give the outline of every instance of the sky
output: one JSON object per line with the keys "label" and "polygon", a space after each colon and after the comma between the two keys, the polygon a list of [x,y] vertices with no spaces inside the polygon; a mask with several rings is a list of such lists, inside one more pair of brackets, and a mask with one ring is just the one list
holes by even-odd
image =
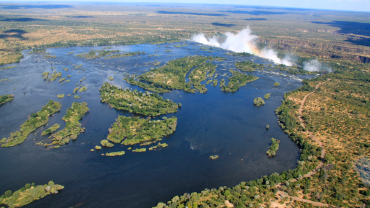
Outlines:
{"label": "sky", "polygon": [[[219,4],[230,4],[245,5],[268,6],[286,7],[297,8],[322,9],[334,10],[351,11],[355,11],[370,12],[370,0],[258,0],[260,1],[252,0],[227,0],[229,1],[221,0],[107,0],[110,2],[152,2],[175,3],[196,3]],[[68,0],[63,1],[59,0],[48,0],[40,2],[40,0],[29,0],[28,3],[54,3],[65,4],[72,3],[76,4],[76,0]],[[25,3],[25,0],[0,0],[0,2],[17,3]],[[108,2],[103,0],[77,0],[79,2]]]}

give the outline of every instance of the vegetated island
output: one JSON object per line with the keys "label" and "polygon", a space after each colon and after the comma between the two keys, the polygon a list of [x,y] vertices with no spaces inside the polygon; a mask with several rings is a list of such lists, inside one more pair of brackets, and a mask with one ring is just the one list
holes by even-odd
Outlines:
{"label": "vegetated island", "polygon": [[18,145],[24,142],[27,138],[30,133],[34,131],[38,128],[44,125],[49,121],[49,117],[55,113],[60,111],[61,105],[59,102],[56,102],[52,100],[50,100],[39,112],[35,113],[33,113],[28,117],[31,117],[27,120],[21,125],[20,130],[10,134],[10,137],[1,139],[0,141],[1,147],[10,147]]}
{"label": "vegetated island", "polygon": [[279,86],[281,84],[279,82],[275,82],[273,86]]}
{"label": "vegetated island", "polygon": [[219,158],[219,156],[217,155],[212,155],[208,158],[214,160]]}
{"label": "vegetated island", "polygon": [[17,66],[10,66],[8,67],[4,67],[0,68],[0,72],[2,70],[14,68]]}
{"label": "vegetated island", "polygon": [[65,189],[63,188],[65,187],[54,183],[53,181],[49,181],[49,183],[44,185],[37,185],[37,187],[34,183],[30,184],[29,183],[25,185],[25,186],[18,190],[13,193],[11,190],[6,191],[0,198],[0,205],[2,204],[8,206],[9,208],[20,207],[24,206],[31,203],[32,202],[40,199],[43,198],[48,195],[53,194],[57,194],[59,190]]}
{"label": "vegetated island", "polygon": [[158,93],[166,93],[171,91],[166,89],[158,87],[157,87],[153,84],[148,85],[148,84],[138,81],[135,80],[135,75],[131,75],[133,76],[126,75],[123,79],[127,81],[128,83],[132,85],[136,85],[147,90]]}
{"label": "vegetated island", "polygon": [[[53,71],[55,72],[51,74],[48,72],[46,72],[42,73],[42,75],[44,79],[44,80],[48,80],[48,82],[53,81],[57,79],[62,76],[62,72]],[[52,76],[49,76],[50,75]]]}
{"label": "vegetated island", "polygon": [[84,132],[84,128],[81,128],[81,124],[79,122],[82,118],[89,110],[89,109],[86,102],[78,103],[73,101],[72,106],[72,107],[67,109],[66,113],[63,117],[62,119],[66,122],[66,124],[65,128],[61,130],[56,133],[51,135],[52,139],[52,143],[50,144],[44,144],[44,146],[52,146],[55,148],[57,148],[70,142],[70,139],[75,140],[81,132]]}
{"label": "vegetated island", "polygon": [[264,95],[265,100],[266,99],[269,99],[271,94],[272,93],[268,93]]}
{"label": "vegetated island", "polygon": [[[126,145],[132,145],[155,140],[162,138],[164,136],[168,136],[173,133],[176,129],[177,123],[177,118],[175,117],[170,118],[162,120],[156,120],[152,121],[149,116],[147,119],[143,119],[136,117],[131,117],[119,116],[116,121],[109,130],[109,133],[107,137],[108,140],[114,143],[120,143]],[[104,146],[112,147],[112,145],[107,145],[102,143],[103,147]]]}
{"label": "vegetated island", "polygon": [[125,151],[120,151],[116,152],[110,152],[105,154],[105,156],[109,156],[112,157],[117,156],[121,156],[125,154]]}
{"label": "vegetated island", "polygon": [[42,136],[50,134],[54,132],[58,129],[60,128],[60,124],[54,124],[54,125],[45,130],[41,133]]}
{"label": "vegetated island", "polygon": [[240,69],[241,71],[252,72],[258,69],[262,69],[263,68],[263,64],[257,64],[251,61],[243,61],[241,62],[236,62],[235,64],[236,68]]}
{"label": "vegetated island", "polygon": [[127,110],[131,113],[135,113],[144,115],[149,116],[157,116],[163,114],[172,113],[177,112],[178,106],[180,105],[169,100],[164,100],[159,94],[147,92],[143,93],[136,90],[132,91],[128,89],[119,88],[107,82],[105,82],[99,90],[101,95],[101,102],[108,103],[110,107],[122,110]]}
{"label": "vegetated island", "polygon": [[142,55],[146,54],[145,52],[141,52],[137,51],[139,52],[130,52],[122,54],[113,54],[115,55],[105,57],[105,59],[109,59],[118,58],[128,57],[138,55]]}
{"label": "vegetated island", "polygon": [[75,55],[77,57],[87,59],[92,59],[101,58],[101,57],[109,55],[113,53],[117,53],[120,51],[118,50],[92,50],[88,53],[83,53]]}
{"label": "vegetated island", "polygon": [[280,140],[279,140],[272,138],[271,139],[272,143],[270,147],[268,149],[266,153],[268,157],[270,157],[275,156],[277,151],[279,148],[279,146]]}
{"label": "vegetated island", "polygon": [[[200,80],[204,80],[205,73],[209,71],[212,73],[214,67],[206,62],[208,61],[210,62],[216,60],[222,61],[224,58],[215,57],[209,56],[208,57],[202,56],[188,56],[180,59],[171,60],[165,65],[159,68],[154,69],[141,75],[137,77],[139,81],[144,81],[152,84],[157,87],[160,87],[164,89],[171,90],[175,89],[184,90],[184,91],[194,93],[198,91],[205,92],[205,85],[200,85]],[[185,77],[190,71],[193,67],[201,67],[199,69],[195,68],[195,72],[192,76],[193,80],[187,83]],[[148,85],[142,85],[144,89],[150,90]],[[202,67],[201,66],[204,64],[207,66]],[[192,85],[196,85],[193,88]]]}
{"label": "vegetated island", "polygon": [[208,90],[203,83],[202,85],[199,83],[207,79],[207,77],[213,77],[214,74],[217,66],[213,64],[208,62],[208,63],[203,64],[195,68],[189,75],[190,84],[198,91],[201,93],[206,93]]}
{"label": "vegetated island", "polygon": [[6,103],[7,102],[9,102],[13,100],[14,99],[14,95],[13,94],[9,94],[7,95],[1,95],[0,98],[0,106]]}
{"label": "vegetated island", "polygon": [[[227,92],[233,92],[237,91],[240,87],[245,85],[249,82],[255,81],[256,80],[260,78],[255,76],[254,75],[241,73],[236,71],[230,70],[230,71],[233,75],[232,77],[228,78],[229,80],[229,82],[227,86],[224,85],[225,81],[223,81],[222,88],[220,84],[220,86],[222,91]],[[222,84],[222,79],[221,82]]]}
{"label": "vegetated island", "polygon": [[228,55],[237,56],[246,56],[246,57],[250,56],[254,56],[255,55],[245,52],[238,53],[232,52],[234,53],[227,52],[229,53],[225,53]]}
{"label": "vegetated island", "polygon": [[260,97],[256,97],[258,98],[255,98],[253,103],[255,104],[253,105],[260,106],[265,104],[264,100]]}

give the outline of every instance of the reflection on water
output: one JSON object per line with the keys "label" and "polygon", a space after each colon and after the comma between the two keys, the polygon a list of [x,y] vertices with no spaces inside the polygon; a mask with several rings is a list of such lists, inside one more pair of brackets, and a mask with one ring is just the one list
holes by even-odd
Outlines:
{"label": "reflection on water", "polygon": [[[51,99],[62,102],[61,112],[50,118],[48,127],[58,122],[63,129],[66,123],[61,119],[72,102],[87,102],[90,110],[80,123],[87,129],[75,141],[58,149],[48,149],[34,144],[49,138],[40,136],[42,128],[31,134],[23,144],[15,147],[0,149],[0,192],[19,189],[27,183],[44,184],[51,180],[66,187],[59,195],[57,194],[32,203],[26,207],[150,207],[161,201],[166,202],[176,195],[222,186],[233,186],[240,182],[253,179],[276,172],[294,168],[299,155],[299,149],[278,126],[274,111],[280,104],[284,93],[301,86],[301,80],[296,77],[280,75],[272,72],[254,72],[261,78],[244,86],[234,93],[224,93],[217,87],[207,85],[208,90],[206,94],[193,94],[175,90],[162,96],[183,104],[181,109],[176,113],[163,116],[169,117],[178,116],[178,124],[176,132],[169,137],[162,140],[170,145],[159,151],[148,151],[144,153],[134,153],[127,151],[125,146],[117,145],[110,149],[103,149],[99,152],[89,152],[92,148],[108,136],[108,129],[119,115],[132,116],[129,112],[112,109],[100,102],[99,89],[103,82],[109,81],[108,77],[114,77],[112,84],[133,89],[143,89],[128,84],[122,79],[124,74],[140,74],[153,67],[155,62],[161,61],[160,66],[172,59],[179,58],[189,55],[209,55],[226,57],[225,62],[216,62],[218,79],[227,79],[229,69],[235,69],[234,64],[236,60],[253,60],[257,63],[271,63],[258,57],[236,57],[225,55],[226,51],[218,50],[211,53],[200,49],[201,46],[191,43],[185,43],[188,47],[173,47],[178,44],[113,46],[112,50],[118,49],[124,52],[145,51],[146,55],[107,60],[103,58],[89,60],[73,57],[77,53],[88,52],[92,49],[100,50],[104,47],[80,47],[48,49],[49,54],[58,58],[46,59],[38,54],[29,55],[25,52],[25,58],[14,68],[1,71],[0,76],[14,81],[0,82],[1,94],[15,94],[15,100],[0,107],[0,138],[8,137],[10,133],[16,131],[31,113],[38,111]],[[55,67],[54,71],[62,71],[64,77],[72,81],[63,85],[56,81],[48,83],[42,79],[41,73],[45,71],[51,72],[51,67]],[[87,78],[81,83],[89,89],[85,92],[77,93],[81,98],[66,97],[62,99],[57,99],[56,94],[72,94],[73,90],[83,77]],[[279,150],[275,158],[267,158],[265,154],[272,137],[281,141]],[[271,93],[271,97],[263,107],[256,107],[252,105],[254,97],[261,97],[267,93]],[[126,150],[126,155],[119,157],[102,157],[101,152]],[[83,70],[71,70],[74,65],[82,64]],[[210,160],[208,156],[218,154],[220,159]],[[274,82],[282,83],[279,87],[273,87]],[[268,131],[264,128],[267,124],[271,126]],[[70,68],[64,72],[62,67]],[[67,55],[70,51],[76,53]]]}

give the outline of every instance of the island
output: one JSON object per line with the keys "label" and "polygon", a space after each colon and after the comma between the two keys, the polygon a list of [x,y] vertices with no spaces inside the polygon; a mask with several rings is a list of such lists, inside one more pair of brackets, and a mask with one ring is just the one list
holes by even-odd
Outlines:
{"label": "island", "polygon": [[7,102],[9,102],[13,100],[14,99],[14,95],[12,94],[8,94],[6,95],[1,95],[0,98],[0,106],[6,103]]}
{"label": "island", "polygon": [[122,110],[127,110],[131,113],[135,113],[148,116],[157,116],[163,114],[172,113],[177,112],[179,105],[169,100],[164,100],[162,97],[155,93],[146,92],[144,93],[136,90],[132,91],[128,89],[119,88],[107,82],[105,82],[99,90],[101,95],[101,102],[107,103],[110,107]]}
{"label": "island", "polygon": [[145,52],[141,52],[137,51],[139,52],[130,52],[122,54],[113,54],[115,55],[105,57],[105,59],[110,59],[117,58],[128,57],[138,55],[142,55],[146,54]]}
{"label": "island", "polygon": [[72,106],[72,107],[67,109],[66,113],[62,119],[66,122],[66,124],[65,128],[56,133],[52,135],[51,134],[52,139],[52,143],[48,144],[44,144],[44,146],[52,146],[55,148],[57,148],[70,142],[70,139],[75,140],[81,132],[84,132],[84,128],[81,128],[81,124],[79,122],[82,118],[89,110],[89,109],[86,102],[78,103],[73,101]]}
{"label": "island", "polygon": [[45,130],[41,133],[42,136],[50,134],[54,132],[58,129],[60,128],[60,124],[55,124],[49,128]]}
{"label": "island", "polygon": [[243,61],[241,62],[236,62],[235,64],[236,68],[240,69],[241,71],[252,72],[258,69],[259,69],[263,68],[263,64],[257,64],[251,61]]}
{"label": "island", "polygon": [[237,91],[240,87],[245,85],[249,82],[255,81],[256,80],[260,78],[255,76],[254,75],[241,73],[236,71],[230,70],[230,71],[233,75],[232,77],[228,78],[229,80],[229,82],[227,86],[224,85],[225,82],[222,82],[222,80],[221,80],[222,88],[220,84],[220,86],[222,91],[227,92],[233,92]]}
{"label": "island", "polygon": [[[224,58],[208,56],[189,56],[177,59],[169,61],[167,64],[159,68],[154,69],[139,76],[138,75],[138,80],[147,82],[152,84],[157,87],[159,87],[170,90],[174,89],[178,89],[193,93],[198,92],[206,92],[204,85],[200,85],[200,81],[204,81],[207,72],[214,73],[215,66],[209,62],[216,60],[220,61],[224,60]],[[186,83],[186,76],[190,71],[193,67],[198,67],[193,70],[195,72],[189,76],[190,81]],[[193,89],[192,85],[195,85]]]}
{"label": "island", "polygon": [[11,190],[6,191],[0,198],[0,205],[2,204],[8,206],[9,208],[20,207],[24,206],[31,203],[32,202],[40,199],[43,198],[48,195],[53,194],[57,194],[59,190],[65,189],[63,188],[65,187],[54,183],[53,181],[49,181],[49,183],[44,185],[35,185],[34,183],[30,184],[28,182],[25,186],[18,190],[13,193]]}
{"label": "island", "polygon": [[118,50],[90,50],[90,52],[88,53],[83,53],[75,55],[77,57],[87,59],[93,59],[100,58],[104,56],[107,56],[113,53],[117,53],[120,51]]}
{"label": "island", "polygon": [[272,143],[270,147],[269,147],[266,153],[268,157],[271,157],[276,155],[276,153],[279,148],[279,146],[280,140],[278,140],[273,138],[271,139]]}
{"label": "island", "polygon": [[265,104],[264,100],[260,97],[256,97],[258,98],[255,98],[253,103],[255,104],[253,105],[260,106]]}
{"label": "island", "polygon": [[42,109],[36,113],[32,113],[29,117],[29,119],[27,120],[21,125],[20,130],[10,134],[10,137],[1,139],[0,141],[1,147],[10,147],[18,145],[22,143],[27,139],[28,135],[34,131],[38,128],[45,125],[49,120],[49,117],[55,113],[60,111],[61,105],[59,102],[56,102],[52,100],[50,100],[47,104],[46,106],[42,107]]}
{"label": "island", "polygon": [[125,151],[121,151],[117,152],[110,152],[105,154],[105,156],[109,156],[112,157],[117,156],[121,156],[125,154]]}
{"label": "island", "polygon": [[[44,72],[42,73],[42,77],[49,82],[49,81],[53,81],[57,79],[62,76],[62,72],[53,71],[55,72],[51,74],[48,72]],[[49,76],[50,75],[52,76]]]}
{"label": "island", "polygon": [[[150,118],[144,119],[137,117],[131,117],[119,116],[116,121],[108,131],[109,131],[107,138],[110,142],[116,143],[120,143],[126,145],[132,145],[159,139],[164,136],[168,136],[173,133],[176,129],[177,123],[177,118],[175,117],[170,118],[162,120],[150,120]],[[111,146],[102,140],[101,144],[108,147]]]}

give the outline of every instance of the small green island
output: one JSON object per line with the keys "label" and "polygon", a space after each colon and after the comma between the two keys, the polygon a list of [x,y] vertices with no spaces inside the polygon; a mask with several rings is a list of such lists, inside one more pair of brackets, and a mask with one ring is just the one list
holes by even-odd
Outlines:
{"label": "small green island", "polygon": [[60,99],[65,97],[65,94],[58,94],[57,97],[58,98]]}
{"label": "small green island", "polygon": [[244,61],[240,62],[236,62],[235,64],[236,68],[240,69],[241,71],[252,72],[260,68],[263,68],[263,64],[257,64],[251,61]]}
{"label": "small green island", "polygon": [[118,50],[92,50],[88,53],[83,53],[75,55],[77,57],[87,59],[94,59],[99,58],[110,55],[113,53],[117,53],[120,51]]}
{"label": "small green island", "polygon": [[118,58],[128,57],[138,55],[142,55],[146,54],[145,52],[141,52],[137,51],[139,52],[130,52],[122,54],[113,54],[115,55],[105,57],[105,59],[109,59]]}
{"label": "small green island", "polygon": [[45,125],[49,120],[49,117],[55,113],[60,111],[61,105],[59,102],[56,102],[52,100],[50,100],[39,112],[35,113],[33,113],[29,116],[30,118],[23,123],[20,128],[20,130],[10,134],[10,137],[1,139],[0,141],[1,147],[10,147],[18,145],[22,143],[27,139],[28,135],[34,131],[38,128]]}
{"label": "small green island", "polygon": [[166,93],[171,91],[163,88],[155,87],[155,85],[153,84],[149,84],[151,85],[138,81],[135,80],[135,76],[131,76],[131,77],[127,75],[123,79],[127,81],[128,83],[132,85],[136,85],[147,90],[158,93]]}
{"label": "small green island", "polygon": [[[221,85],[220,86],[222,91],[227,92],[233,92],[237,91],[240,87],[245,85],[249,82],[255,81],[256,80],[260,78],[255,76],[254,75],[241,73],[236,71],[230,70],[230,71],[233,75],[232,77],[228,78],[229,80],[229,82],[227,86],[225,86],[225,81],[223,81],[223,83],[221,79]],[[221,86],[222,84],[222,88]]]}
{"label": "small green island", "polygon": [[260,97],[256,97],[258,98],[255,98],[253,103],[255,104],[253,105],[260,106],[265,104],[264,100]]}
{"label": "small green island", "polygon": [[9,102],[13,100],[14,99],[14,95],[13,94],[10,94],[6,95],[0,95],[0,106],[6,103],[7,102]]}
{"label": "small green island", "polygon": [[279,82],[275,82],[273,86],[279,86],[281,84]]}
{"label": "small green island", "polygon": [[271,139],[272,143],[270,147],[269,147],[266,153],[268,157],[271,157],[276,155],[276,153],[279,148],[279,146],[280,140],[278,140],[273,138]]}
{"label": "small green island", "polygon": [[105,82],[99,90],[101,95],[101,102],[107,103],[110,107],[122,110],[127,110],[131,113],[135,113],[148,116],[157,116],[163,114],[172,113],[177,112],[179,105],[169,100],[164,100],[159,94],[147,92],[143,93],[136,90],[132,91],[128,89],[119,88],[107,82]]}
{"label": "small green island", "polygon": [[60,124],[55,124],[49,128],[45,130],[41,133],[42,136],[50,134],[54,132],[58,129],[60,128]]}
{"label": "small green island", "polygon": [[133,150],[131,151],[133,152],[146,152],[146,148],[137,148]]}
{"label": "small green island", "polygon": [[79,122],[82,118],[89,110],[89,109],[86,102],[79,103],[75,102],[72,102],[72,107],[67,109],[66,113],[62,119],[66,122],[66,124],[65,128],[61,130],[56,133],[51,135],[52,139],[52,143],[50,144],[44,144],[44,146],[52,146],[55,148],[57,148],[70,142],[71,139],[75,140],[81,132],[84,132],[84,128],[81,128],[81,124]]}
{"label": "small green island", "polygon": [[[132,145],[159,139],[164,136],[168,136],[173,133],[176,129],[177,123],[177,117],[168,118],[168,119],[152,121],[150,118],[146,119],[142,119],[138,117],[131,117],[119,116],[116,121],[109,130],[108,138],[106,139],[114,143],[120,143],[126,145]],[[104,139],[101,143],[102,145],[107,147],[112,146],[112,143],[108,144]]]}
{"label": "small green island", "polygon": [[213,160],[218,159],[220,157],[217,155],[211,155],[209,158]]}
{"label": "small green island", "polygon": [[13,193],[11,190],[6,191],[0,198],[0,204],[8,206],[9,208],[20,207],[24,206],[31,203],[32,202],[40,199],[43,198],[48,195],[53,194],[57,194],[59,190],[65,189],[63,188],[65,187],[54,183],[53,181],[49,181],[49,183],[44,185],[35,185],[34,183],[30,184],[28,182],[25,186],[18,190]]}
{"label": "small green island", "polygon": [[55,72],[51,74],[48,72],[44,72],[42,73],[42,77],[49,82],[49,81],[53,81],[57,79],[62,76],[62,72],[53,71]]}
{"label": "small green island", "polygon": [[120,151],[116,152],[110,152],[105,154],[105,156],[109,156],[112,157],[117,156],[121,156],[125,154],[125,151]]}
{"label": "small green island", "polygon": [[272,93],[268,93],[264,95],[265,100],[266,99],[269,99],[271,94]]}

